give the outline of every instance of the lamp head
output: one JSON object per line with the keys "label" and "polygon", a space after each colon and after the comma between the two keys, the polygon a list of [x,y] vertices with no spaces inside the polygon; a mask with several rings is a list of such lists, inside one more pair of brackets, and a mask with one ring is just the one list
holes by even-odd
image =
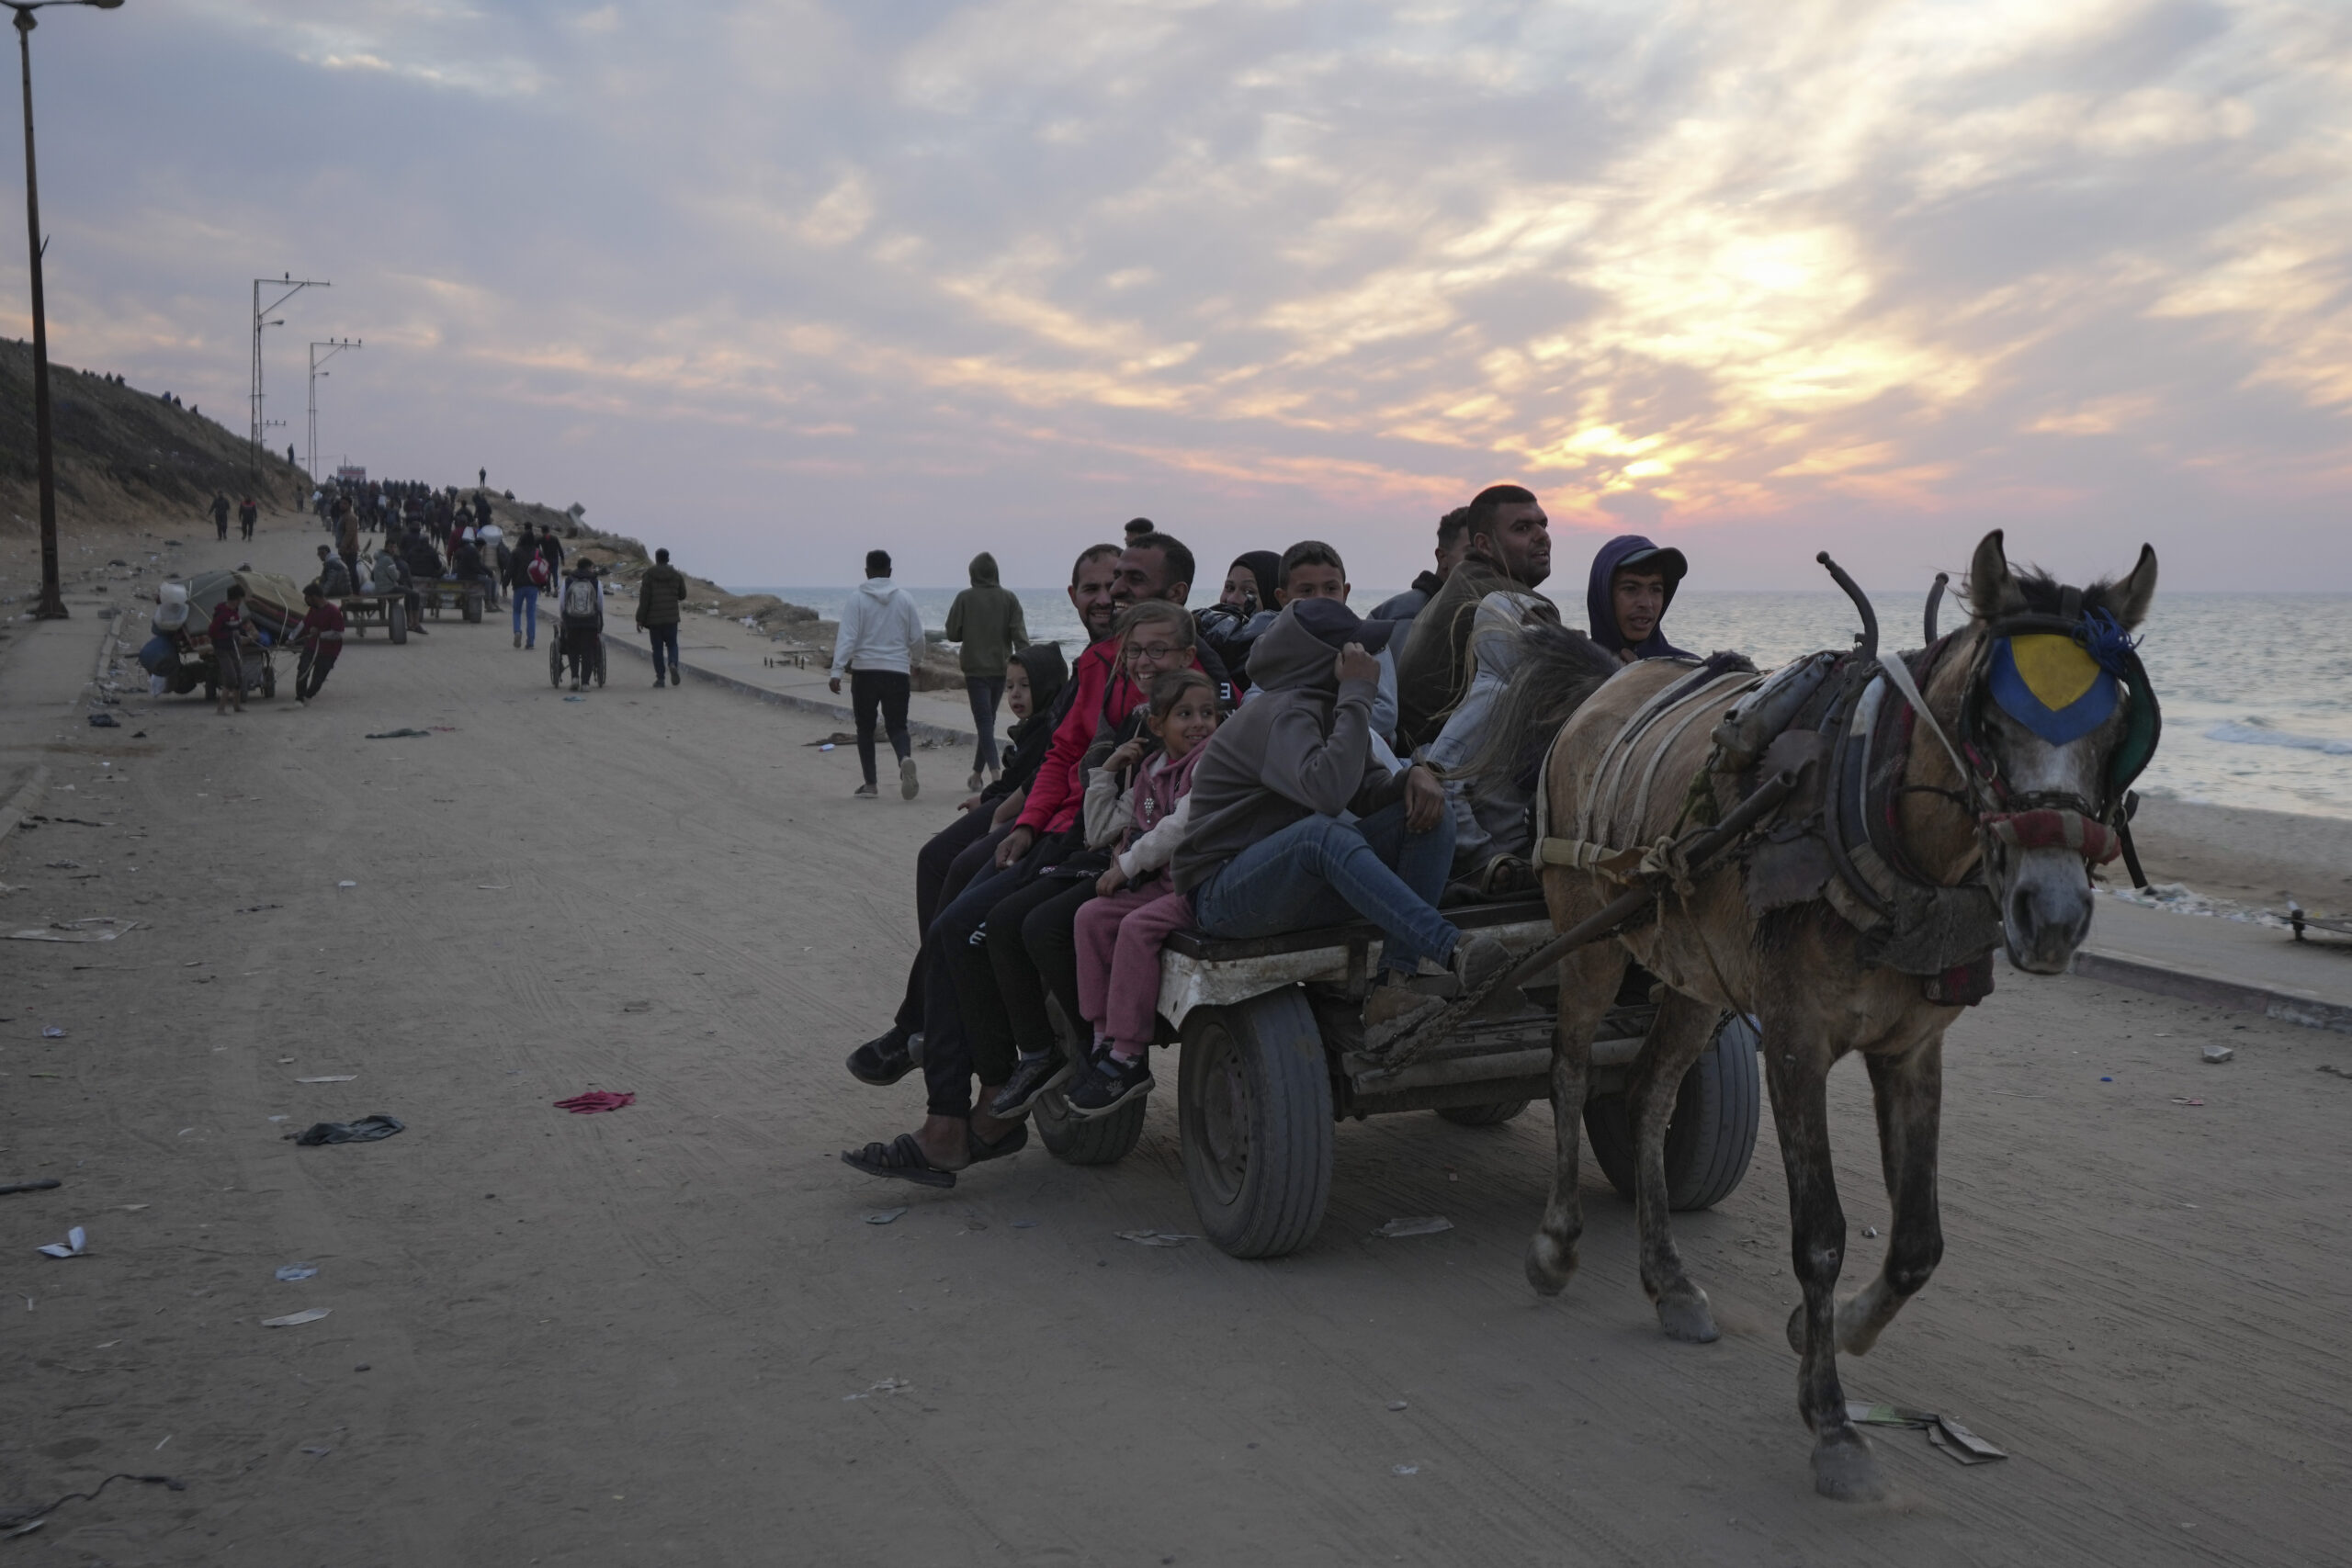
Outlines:
{"label": "lamp head", "polygon": [[113,9],[121,7],[124,0],[83,0],[83,3],[100,9]]}

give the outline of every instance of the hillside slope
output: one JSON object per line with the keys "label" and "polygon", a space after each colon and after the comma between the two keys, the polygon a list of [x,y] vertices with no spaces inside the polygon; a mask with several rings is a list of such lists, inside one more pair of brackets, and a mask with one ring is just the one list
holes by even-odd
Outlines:
{"label": "hillside slope", "polygon": [[[158,395],[52,362],[51,378],[56,483],[60,525],[123,525],[178,513],[195,522],[217,488],[236,500],[250,490],[267,505],[288,506],[310,487],[301,469],[266,453],[258,481],[251,473],[247,437],[209,416],[164,402]],[[0,340],[0,533],[16,536],[38,530],[38,499],[30,344],[21,340]],[[243,423],[244,410],[216,410]]]}

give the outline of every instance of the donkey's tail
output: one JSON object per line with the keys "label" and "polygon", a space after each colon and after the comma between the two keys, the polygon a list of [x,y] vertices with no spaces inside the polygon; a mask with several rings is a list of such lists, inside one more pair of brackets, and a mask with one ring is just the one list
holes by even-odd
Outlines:
{"label": "donkey's tail", "polygon": [[1624,666],[1585,634],[1546,622],[1537,622],[1520,628],[1517,666],[1494,711],[1478,750],[1463,763],[1462,773],[1524,782],[1532,779],[1562,728],[1600,686]]}

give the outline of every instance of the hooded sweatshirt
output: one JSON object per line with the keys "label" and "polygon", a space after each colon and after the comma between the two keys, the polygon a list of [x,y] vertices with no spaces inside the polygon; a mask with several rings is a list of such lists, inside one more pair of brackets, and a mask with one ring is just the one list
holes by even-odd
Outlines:
{"label": "hooded sweatshirt", "polygon": [[1393,776],[1371,753],[1371,715],[1378,683],[1369,681],[1335,681],[1336,650],[1300,624],[1294,609],[1285,609],[1253,643],[1248,671],[1259,694],[1228,718],[1202,750],[1192,780],[1187,826],[1171,869],[1178,891],[1193,892],[1248,847],[1309,816],[1377,810],[1402,792],[1401,775]]}
{"label": "hooded sweatshirt", "polygon": [[1591,639],[1612,653],[1631,652],[1635,659],[1664,657],[1691,658],[1696,657],[1667,641],[1663,629],[1664,608],[1669,608],[1680,580],[1669,573],[1665,585],[1665,605],[1649,637],[1629,649],[1618,626],[1613,607],[1614,578],[1620,563],[1632,555],[1657,548],[1651,540],[1639,535],[1619,536],[1603,545],[1592,562],[1588,587],[1588,611]]}
{"label": "hooded sweatshirt", "polygon": [[842,612],[831,671],[836,680],[851,670],[909,674],[925,645],[920,615],[909,594],[888,577],[865,580],[850,596]]}
{"label": "hooded sweatshirt", "polygon": [[1015,654],[1012,661],[1021,663],[1028,672],[1032,707],[1029,716],[1017,722],[1005,735],[1004,771],[980,792],[982,800],[992,804],[1032,784],[1068,711],[1060,700],[1068,684],[1069,670],[1057,643],[1032,644]]}
{"label": "hooded sweatshirt", "polygon": [[1012,654],[1028,645],[1023,610],[1017,597],[999,585],[999,569],[991,554],[982,551],[968,563],[969,587],[956,595],[948,613],[944,628],[947,640],[961,644],[960,667],[967,678],[1002,679]]}

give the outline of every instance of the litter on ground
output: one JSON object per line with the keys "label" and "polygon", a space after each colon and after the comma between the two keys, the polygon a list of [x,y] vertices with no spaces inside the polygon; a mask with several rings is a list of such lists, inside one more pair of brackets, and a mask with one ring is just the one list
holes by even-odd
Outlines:
{"label": "litter on ground", "polygon": [[593,1090],[551,1103],[556,1107],[575,1114],[588,1114],[616,1111],[633,1103],[636,1098],[633,1092]]}
{"label": "litter on ground", "polygon": [[44,1255],[56,1258],[64,1258],[85,1255],[86,1251],[86,1235],[84,1227],[74,1226],[69,1230],[65,1242],[42,1245],[36,1249]]}
{"label": "litter on ground", "polygon": [[1431,1215],[1395,1218],[1371,1233],[1375,1237],[1395,1238],[1441,1233],[1453,1228],[1452,1221],[1443,1216]]}
{"label": "litter on ground", "polygon": [[318,1122],[298,1134],[288,1134],[300,1146],[310,1146],[379,1140],[404,1131],[404,1123],[389,1115],[378,1113],[353,1122]]}
{"label": "litter on ground", "polygon": [[1179,1247],[1197,1237],[1182,1233],[1169,1233],[1146,1230],[1134,1230],[1115,1233],[1118,1237],[1148,1247]]}
{"label": "litter on ground", "polygon": [[273,1327],[300,1325],[321,1320],[331,1314],[331,1309],[314,1308],[283,1316],[261,1320],[261,1325]]}

